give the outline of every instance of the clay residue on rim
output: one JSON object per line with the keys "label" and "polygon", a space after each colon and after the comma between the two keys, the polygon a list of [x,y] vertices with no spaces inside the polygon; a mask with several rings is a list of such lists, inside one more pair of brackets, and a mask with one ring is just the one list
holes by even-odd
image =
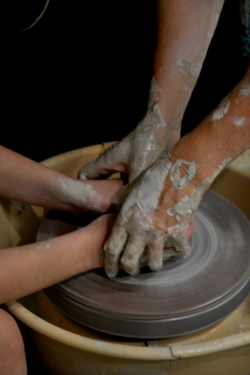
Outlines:
{"label": "clay residue on rim", "polygon": [[[144,343],[149,346],[142,347],[116,343],[109,343],[100,340],[90,339],[74,333],[72,333],[49,323],[34,314],[18,301],[12,301],[6,304],[9,311],[17,318],[25,324],[36,331],[54,340],[72,347],[96,353],[97,354],[121,358],[149,361],[154,360],[175,360],[181,358],[188,358],[220,352],[238,347],[245,346],[250,344],[250,329],[246,332],[240,332],[241,328],[239,321],[239,332],[225,337],[219,337],[209,341],[189,344],[189,343],[184,344],[180,343],[185,340],[185,335],[183,338],[177,339],[171,344],[164,340],[155,341]],[[249,296],[239,308],[239,313],[244,312],[246,316],[250,314],[250,298]],[[161,341],[166,343],[165,346],[159,345]],[[193,337],[196,338],[194,333]]]}

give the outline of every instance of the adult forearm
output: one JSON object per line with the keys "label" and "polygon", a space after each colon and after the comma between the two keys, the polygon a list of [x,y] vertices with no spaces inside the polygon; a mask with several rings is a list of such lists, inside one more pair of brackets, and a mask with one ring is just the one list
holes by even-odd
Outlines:
{"label": "adult forearm", "polygon": [[130,183],[164,154],[172,150],[180,138],[182,119],[189,99],[198,77],[210,42],[216,27],[224,0],[158,0],[157,5],[158,9],[157,34],[152,75],[152,79],[147,110],[144,116],[135,129],[114,146],[110,148],[96,160],[83,167],[80,172],[80,177],[96,178],[102,175],[108,175],[115,171],[126,172],[129,176]]}
{"label": "adult forearm", "polygon": [[250,71],[248,71],[244,77],[239,83],[210,115],[192,132],[186,136],[178,143],[173,151],[173,155],[175,159],[184,159],[187,161],[196,163],[197,167],[197,173],[195,177],[201,182],[207,178],[215,178],[222,168],[246,149],[250,146]]}
{"label": "adult forearm", "polygon": [[157,5],[157,14],[158,18],[157,25],[158,31],[154,59],[153,77],[151,92],[150,105],[157,103],[166,122],[171,123],[175,123],[179,126],[185,109],[191,94],[199,76],[207,51],[215,30],[220,15],[224,0],[189,0],[185,1],[179,0],[158,0]]}
{"label": "adult forearm", "polygon": [[106,252],[105,261],[106,272],[110,276],[116,275],[119,257],[122,253],[121,262],[128,273],[133,274],[137,273],[139,268],[139,260],[145,249],[147,249],[149,267],[153,270],[159,270],[162,266],[164,249],[173,248],[165,254],[169,256],[180,253],[186,256],[190,253],[190,247],[186,235],[196,211],[205,192],[222,169],[234,158],[250,146],[250,75],[249,71],[235,89],[227,96],[213,113],[208,117],[192,132],[180,140],[169,154],[167,153],[139,176],[133,183],[132,188],[126,197],[110,237],[105,245]]}

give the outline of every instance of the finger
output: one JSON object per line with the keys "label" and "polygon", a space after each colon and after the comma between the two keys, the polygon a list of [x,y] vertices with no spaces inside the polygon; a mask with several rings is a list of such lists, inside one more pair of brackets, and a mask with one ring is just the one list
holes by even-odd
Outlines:
{"label": "finger", "polygon": [[[172,247],[182,254],[184,258],[185,258],[189,256],[191,251],[190,246],[185,234],[182,234],[175,238],[172,238],[169,242],[168,240],[168,247]],[[171,244],[171,246],[169,246],[170,242]]]}
{"label": "finger", "polygon": [[94,179],[103,176],[108,176],[116,172],[127,172],[125,165],[126,165],[126,157],[127,149],[122,144],[118,142],[118,143],[114,144],[108,148],[105,152],[96,159],[90,162],[85,166],[81,168],[78,174],[79,178],[83,179],[87,177],[88,178],[92,178]]}
{"label": "finger", "polygon": [[102,176],[107,175],[107,176],[113,173],[112,169],[107,163],[105,154],[103,154],[95,160],[90,162],[79,170],[78,177],[81,179],[85,179],[86,177],[90,179],[94,179],[99,177]]}
{"label": "finger", "polygon": [[163,262],[167,260],[171,257],[179,255],[179,252],[175,249],[172,247],[164,247],[163,252]]}
{"label": "finger", "polygon": [[118,201],[120,206],[121,206],[128,196],[132,190],[133,189],[133,185],[132,184],[128,184],[123,186],[119,189],[118,196]]}
{"label": "finger", "polygon": [[162,242],[158,243],[155,243],[149,246],[148,247],[148,264],[149,268],[153,271],[158,271],[162,269],[163,263],[163,251],[164,243]]}
{"label": "finger", "polygon": [[128,274],[133,275],[134,275],[140,272],[139,271],[140,265],[139,266],[141,256],[143,253],[145,246],[145,244],[142,238],[138,236],[134,235],[130,235],[127,242],[121,259],[121,263],[124,269]]}
{"label": "finger", "polygon": [[114,225],[111,234],[104,247],[105,253],[104,266],[105,264],[105,271],[108,277],[114,277],[117,275],[118,271],[118,264],[120,256],[123,250],[125,244],[127,240],[127,234],[126,230],[122,227],[118,225]]}
{"label": "finger", "polygon": [[[176,255],[180,254],[180,250],[177,250],[178,246],[175,245],[180,241],[173,237],[170,238],[169,237],[164,247],[164,260],[172,256],[176,256]],[[185,236],[188,241],[190,238],[195,228],[195,223],[194,218],[189,224],[189,225],[185,233]],[[188,248],[187,251],[189,253],[185,256],[188,256],[190,252],[190,247],[188,243],[189,250]],[[185,245],[184,243],[185,247],[188,247]]]}
{"label": "finger", "polygon": [[189,226],[186,232],[186,237],[188,240],[191,236],[195,228],[195,222],[193,221],[192,220],[189,224]]}

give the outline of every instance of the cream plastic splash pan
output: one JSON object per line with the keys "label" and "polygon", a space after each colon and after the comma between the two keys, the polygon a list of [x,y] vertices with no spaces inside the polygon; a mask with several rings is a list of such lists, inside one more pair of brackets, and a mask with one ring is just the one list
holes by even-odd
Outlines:
{"label": "cream plastic splash pan", "polygon": [[[60,374],[64,375],[79,374],[89,374],[112,375],[135,374],[156,375],[179,374],[192,375],[201,373],[205,375],[215,371],[221,375],[225,374],[246,375],[250,374],[250,300],[249,296],[240,307],[223,321],[209,329],[179,338],[154,341],[128,341],[95,332],[81,326],[62,315],[48,300],[43,293],[39,292],[18,301],[12,301],[5,305],[12,314],[24,324],[37,356],[40,366],[50,374]],[[35,240],[37,230],[44,213],[40,208],[27,206],[20,203],[1,200],[0,212],[2,232],[0,247],[9,247]],[[250,151],[246,151],[223,171],[213,184],[212,189],[234,202],[250,219]],[[81,166],[100,155],[110,144],[103,144],[76,150],[47,159],[42,163],[47,166],[60,171],[75,178]]]}

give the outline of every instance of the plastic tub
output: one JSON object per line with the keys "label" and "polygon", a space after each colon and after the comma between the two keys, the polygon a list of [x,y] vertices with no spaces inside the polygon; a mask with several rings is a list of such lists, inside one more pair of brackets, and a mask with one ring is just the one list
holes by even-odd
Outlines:
{"label": "plastic tub", "polygon": [[[243,304],[219,324],[194,334],[184,336],[180,338],[148,341],[125,340],[102,334],[86,328],[76,323],[65,316],[49,301],[43,292],[39,292],[16,301],[12,301],[6,304],[8,310],[24,327],[25,337],[32,346],[39,368],[50,375],[152,375],[201,375],[221,374],[219,375],[250,375],[250,296],[245,300]],[[1,226],[0,247],[9,247],[35,240],[37,230],[44,213],[42,208],[32,207],[16,202],[1,200],[0,210]],[[226,168],[217,178],[213,185],[212,189],[223,195],[234,203],[250,218],[250,151],[246,151]],[[93,146],[76,150],[47,159],[43,164],[60,171],[75,178],[80,167],[90,160],[96,158],[109,144]]]}

